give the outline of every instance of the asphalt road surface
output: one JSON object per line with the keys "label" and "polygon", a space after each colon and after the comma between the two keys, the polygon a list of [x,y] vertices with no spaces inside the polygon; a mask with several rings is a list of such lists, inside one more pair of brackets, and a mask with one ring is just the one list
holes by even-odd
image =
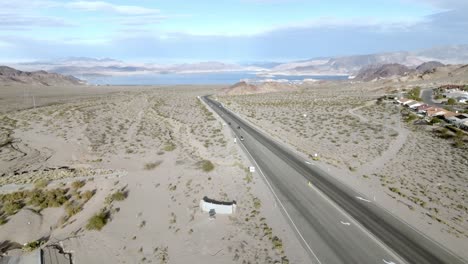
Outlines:
{"label": "asphalt road surface", "polygon": [[445,248],[416,230],[377,205],[372,200],[355,191],[332,177],[315,165],[314,161],[306,160],[294,152],[279,144],[266,135],[252,127],[248,123],[226,109],[218,102],[206,97],[200,97],[231,126],[237,138],[244,137],[243,141],[237,140],[251,159],[272,190],[276,198],[275,202],[289,221],[297,236],[310,256],[310,263],[381,263],[385,264],[414,263],[420,264],[429,263],[445,263],[456,264],[465,262]]}
{"label": "asphalt road surface", "polygon": [[433,93],[432,89],[424,89],[426,90],[422,90],[421,94],[421,98],[423,101],[425,103],[429,105],[440,107],[444,107],[444,105],[439,103],[434,102],[432,98],[432,93]]}

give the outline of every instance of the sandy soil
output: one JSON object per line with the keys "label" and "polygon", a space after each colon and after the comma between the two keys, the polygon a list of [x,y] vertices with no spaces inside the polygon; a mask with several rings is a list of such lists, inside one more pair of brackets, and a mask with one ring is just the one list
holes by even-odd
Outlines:
{"label": "sandy soil", "polygon": [[[274,207],[273,197],[259,175],[247,173],[246,168],[251,164],[233,140],[229,129],[197,99],[198,95],[213,93],[218,87],[182,86],[178,87],[88,87],[78,91],[47,87],[34,89],[36,108],[18,103],[25,99],[22,88],[1,87],[2,105],[0,119],[0,195],[59,190],[63,191],[68,200],[62,204],[49,204],[45,210],[27,203],[24,208],[8,217],[3,207],[0,216],[7,222],[0,226],[0,241],[8,240],[22,244],[45,237],[46,244],[61,244],[65,250],[73,253],[74,263],[203,263],[308,263],[308,257],[279,209]],[[210,220],[207,214],[200,211],[199,202],[205,196],[220,200],[237,201],[238,211],[232,216],[217,215],[215,220]],[[106,225],[99,231],[87,229],[88,220],[102,210],[109,217]],[[215,165],[211,171],[203,171],[202,164],[208,161]],[[115,193],[125,193],[125,199],[110,199]],[[50,183],[46,186],[38,186],[37,179],[43,179]],[[83,181],[83,186],[76,187],[76,181]]]}
{"label": "sandy soil", "polygon": [[304,85],[300,91],[262,94],[258,95],[217,95],[218,99],[228,108],[236,112],[279,141],[290,146],[310,159],[317,152],[320,166],[353,188],[369,197],[399,217],[467,259],[466,244],[468,240],[468,214],[466,191],[468,187],[468,136],[464,138],[464,147],[453,147],[453,140],[441,137],[438,126],[417,125],[405,121],[399,106],[390,101],[377,102],[377,98],[390,93],[397,94],[404,90],[415,86],[428,87],[438,87],[434,82],[407,82],[384,81],[371,83],[343,82],[326,82]]}

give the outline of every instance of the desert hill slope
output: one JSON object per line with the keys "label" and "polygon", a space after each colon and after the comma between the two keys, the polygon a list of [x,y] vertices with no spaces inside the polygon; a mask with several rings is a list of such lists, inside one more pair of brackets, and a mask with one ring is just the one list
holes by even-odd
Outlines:
{"label": "desert hill slope", "polygon": [[233,85],[222,90],[221,94],[228,95],[254,94],[274,92],[287,91],[295,90],[297,88],[294,84],[279,82],[272,82],[250,83],[245,81],[241,81]]}
{"label": "desert hill slope", "polygon": [[406,75],[412,71],[411,69],[404,65],[395,63],[391,64],[377,65],[372,65],[364,68],[360,70],[354,80],[367,81],[371,81],[373,80],[387,78],[395,76],[402,76]]}
{"label": "desert hill slope", "polygon": [[86,83],[72,76],[67,76],[55,73],[49,73],[45,71],[39,71],[29,72],[17,70],[13,68],[5,66],[0,66],[0,84],[12,84],[17,83],[21,84],[36,85],[52,86],[59,85],[81,85]]}

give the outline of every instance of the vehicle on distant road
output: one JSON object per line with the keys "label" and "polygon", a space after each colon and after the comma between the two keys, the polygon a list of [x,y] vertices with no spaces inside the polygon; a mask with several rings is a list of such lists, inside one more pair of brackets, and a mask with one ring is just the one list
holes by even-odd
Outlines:
{"label": "vehicle on distant road", "polygon": [[243,136],[240,136],[240,140],[243,141],[244,141],[244,140]]}

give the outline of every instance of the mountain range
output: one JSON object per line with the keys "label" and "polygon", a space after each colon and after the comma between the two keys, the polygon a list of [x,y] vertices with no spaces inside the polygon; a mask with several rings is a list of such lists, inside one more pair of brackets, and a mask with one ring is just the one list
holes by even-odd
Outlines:
{"label": "mountain range", "polygon": [[375,67],[387,64],[400,64],[412,69],[426,62],[437,61],[446,64],[457,64],[468,63],[468,45],[455,45],[416,51],[409,51],[391,52],[361,55],[316,58],[282,63],[276,62],[228,63],[213,61],[194,63],[172,64],[144,63],[132,63],[108,58],[96,59],[98,58],[76,57],[46,61],[27,62],[8,65],[21,70],[28,71],[44,70],[67,75],[72,75],[79,78],[100,75],[108,76],[142,74],[192,73],[211,72],[245,71],[256,72],[259,76],[282,75],[342,75],[355,76],[364,68],[371,66]]}
{"label": "mountain range", "polygon": [[86,83],[72,76],[67,76],[56,73],[49,73],[43,70],[39,71],[29,72],[17,70],[10,67],[4,66],[0,66],[0,84],[5,85],[16,83],[31,85],[53,86],[58,85],[81,85]]}

